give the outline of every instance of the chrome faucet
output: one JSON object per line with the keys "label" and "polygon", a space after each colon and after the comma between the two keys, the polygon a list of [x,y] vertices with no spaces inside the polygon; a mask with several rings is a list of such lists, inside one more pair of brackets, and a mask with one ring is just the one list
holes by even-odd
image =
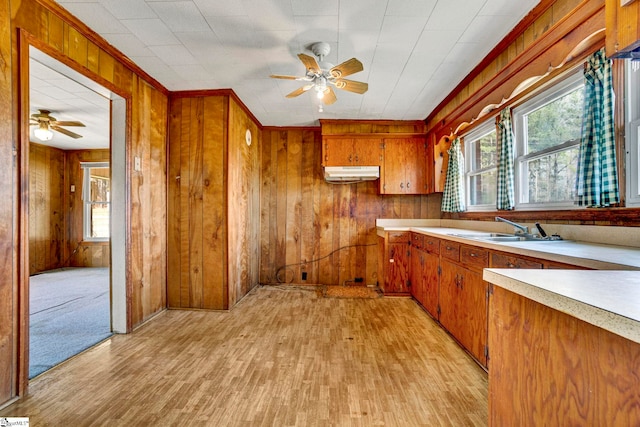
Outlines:
{"label": "chrome faucet", "polygon": [[519,229],[521,233],[528,234],[528,227],[508,220],[504,218],[497,216],[496,218],[495,216],[495,221],[501,221],[513,226],[516,229],[515,232],[518,233],[517,229],[518,231]]}

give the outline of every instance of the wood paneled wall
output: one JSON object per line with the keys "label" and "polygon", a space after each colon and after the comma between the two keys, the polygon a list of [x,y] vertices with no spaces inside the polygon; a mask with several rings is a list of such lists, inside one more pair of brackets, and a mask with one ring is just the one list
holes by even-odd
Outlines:
{"label": "wood paneled wall", "polygon": [[[127,179],[128,230],[127,265],[129,313],[127,328],[132,329],[165,307],[166,272],[163,267],[166,251],[166,157],[167,91],[123,56],[119,56],[109,44],[51,0],[0,0],[0,165],[0,195],[3,201],[0,209],[0,404],[26,391],[28,370],[26,352],[28,292],[19,278],[28,275],[28,268],[20,265],[20,208],[28,202],[28,189],[21,190],[20,183],[27,180],[27,171],[20,167],[28,153],[21,152],[21,118],[26,117],[20,104],[20,82],[28,80],[26,69],[22,69],[20,38],[23,33],[30,43],[125,98],[128,106]],[[132,172],[133,156],[142,158],[143,169],[139,172]]]}
{"label": "wood paneled wall", "polygon": [[[264,128],[262,144],[261,204],[260,210],[261,236],[260,283],[342,284],[361,276],[367,285],[375,285],[379,280],[375,219],[380,218],[440,218],[441,195],[415,196],[399,196],[379,195],[376,181],[345,185],[328,184],[324,181],[321,163],[322,142],[320,128]],[[302,272],[306,273],[307,279],[302,281]]]}
{"label": "wood paneled wall", "polygon": [[66,188],[65,181],[66,157],[64,151],[32,142],[29,147],[29,274],[31,275],[39,272],[62,267],[66,257],[65,245],[66,241],[67,220],[66,213],[64,188]]}
{"label": "wood paneled wall", "polygon": [[[260,200],[260,174],[261,136],[260,129],[254,121],[234,98],[230,98],[229,109],[228,134],[228,204],[227,208],[229,249],[227,258],[229,265],[228,271],[229,305],[233,306],[259,282]],[[246,134],[247,130],[251,132],[251,146],[246,143]]]}
{"label": "wood paneled wall", "polygon": [[[229,309],[258,283],[260,137],[258,125],[232,96],[226,95],[178,94],[170,102],[169,160],[168,265],[168,306],[178,308]],[[252,132],[252,145],[246,145],[245,136],[247,129]]]}
{"label": "wood paneled wall", "polygon": [[168,307],[180,308],[228,309],[227,270],[227,216],[226,212],[227,134],[228,99],[224,96],[188,97],[171,98],[170,105],[168,205]]}
{"label": "wood paneled wall", "polygon": [[[85,242],[83,238],[83,202],[82,198],[83,186],[83,173],[80,162],[110,162],[110,150],[100,150],[74,150],[66,152],[66,170],[67,184],[64,190],[65,196],[68,201],[67,212],[67,220],[68,224],[65,228],[65,251],[64,266],[79,267],[106,267],[110,265],[110,242]],[[70,185],[75,185],[75,193],[70,192]]]}

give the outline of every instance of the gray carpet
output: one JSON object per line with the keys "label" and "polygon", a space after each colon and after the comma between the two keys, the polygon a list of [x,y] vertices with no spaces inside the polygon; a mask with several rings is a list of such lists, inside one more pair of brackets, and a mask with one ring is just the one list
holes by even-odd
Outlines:
{"label": "gray carpet", "polygon": [[29,377],[32,378],[91,346],[110,336],[109,268],[67,268],[30,276],[30,312]]}

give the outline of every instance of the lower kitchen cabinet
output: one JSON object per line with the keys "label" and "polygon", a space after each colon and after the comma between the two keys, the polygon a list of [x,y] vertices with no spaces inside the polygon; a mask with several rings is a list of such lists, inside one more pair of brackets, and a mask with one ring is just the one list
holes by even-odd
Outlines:
{"label": "lower kitchen cabinet", "polygon": [[382,264],[378,267],[383,273],[381,284],[381,289],[385,295],[409,295],[410,291],[410,240],[408,232],[388,232],[386,237],[379,237],[379,247],[380,253],[379,262]]}
{"label": "lower kitchen cabinet", "polygon": [[452,262],[443,260],[441,266],[442,273],[440,284],[440,322],[483,366],[487,365],[486,355],[487,337],[487,283],[483,280],[480,272],[470,270]]}
{"label": "lower kitchen cabinet", "polygon": [[435,319],[439,319],[439,304],[440,282],[440,276],[439,271],[440,267],[439,256],[437,253],[425,252],[424,259],[424,267],[421,274],[423,287],[421,304]]}

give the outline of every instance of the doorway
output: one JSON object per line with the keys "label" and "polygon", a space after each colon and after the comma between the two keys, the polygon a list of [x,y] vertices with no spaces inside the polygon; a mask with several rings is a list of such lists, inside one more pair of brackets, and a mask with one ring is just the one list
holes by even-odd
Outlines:
{"label": "doorway", "polygon": [[33,46],[29,46],[29,82],[28,101],[31,123],[28,141],[22,147],[29,154],[27,183],[22,188],[28,188],[28,238],[26,243],[29,262],[28,302],[29,378],[34,376],[108,337],[113,332],[126,332],[125,227],[125,142],[126,100]]}

